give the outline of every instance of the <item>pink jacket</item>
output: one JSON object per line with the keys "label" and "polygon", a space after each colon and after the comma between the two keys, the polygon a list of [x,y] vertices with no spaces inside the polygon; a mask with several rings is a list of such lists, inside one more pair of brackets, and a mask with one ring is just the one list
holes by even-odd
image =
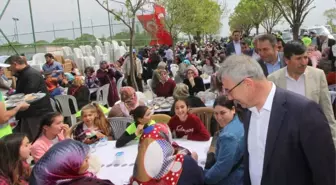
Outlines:
{"label": "pink jacket", "polygon": [[[34,143],[32,146],[31,150],[31,154],[34,159],[35,163],[49,150],[52,146],[52,143],[43,133]],[[59,134],[57,136],[59,140],[60,141],[64,140],[64,137],[63,132]]]}

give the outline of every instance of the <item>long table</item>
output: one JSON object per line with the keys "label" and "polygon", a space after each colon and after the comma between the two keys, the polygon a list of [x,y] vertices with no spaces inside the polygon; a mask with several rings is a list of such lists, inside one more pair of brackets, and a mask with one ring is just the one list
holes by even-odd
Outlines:
{"label": "long table", "polygon": [[[92,149],[91,155],[97,156],[102,165],[100,170],[96,175],[101,179],[108,179],[116,185],[122,185],[127,184],[133,172],[134,163],[138,152],[138,143],[135,141],[133,141],[126,146],[121,148],[116,148],[115,145],[116,141],[107,141],[104,146],[97,146]],[[209,149],[211,143],[212,137],[209,141],[203,142],[195,141],[191,141],[183,139],[178,139],[174,140],[180,145],[188,149],[192,152],[197,152],[199,160],[198,161],[199,166],[204,167],[208,149]],[[124,152],[123,157],[121,164],[117,165],[115,164],[116,154],[119,152]]]}

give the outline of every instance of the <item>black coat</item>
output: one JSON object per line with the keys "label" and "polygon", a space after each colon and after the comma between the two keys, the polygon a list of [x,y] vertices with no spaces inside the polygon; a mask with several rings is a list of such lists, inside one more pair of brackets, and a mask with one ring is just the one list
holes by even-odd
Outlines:
{"label": "black coat", "polygon": [[195,85],[193,88],[189,81],[190,80],[186,79],[182,82],[187,85],[188,85],[189,89],[189,93],[190,95],[194,95],[201,91],[205,91],[205,87],[203,81],[203,79],[202,78],[197,76],[197,77],[194,78]]}
{"label": "black coat", "polygon": [[46,113],[51,112],[53,111],[51,106],[49,93],[47,90],[45,82],[40,72],[33,68],[29,66],[28,66],[16,74],[17,78],[16,87],[16,93],[22,93],[26,94],[42,92],[42,93],[46,93],[46,96],[40,100],[37,101],[30,104],[30,107],[25,111],[18,112],[16,115],[16,119],[33,117],[37,116],[41,116]]}
{"label": "black coat", "polygon": [[[320,106],[316,103],[300,95],[277,87],[274,97],[272,105],[266,141],[263,169],[261,180],[261,185],[335,185],[335,165],[335,149],[329,124]],[[248,141],[249,135],[251,112],[246,110],[243,120],[245,130],[246,148],[244,157],[245,179],[244,185],[250,185],[249,160],[255,160],[250,158],[249,145]],[[251,138],[257,137],[256,135],[252,135]]]}

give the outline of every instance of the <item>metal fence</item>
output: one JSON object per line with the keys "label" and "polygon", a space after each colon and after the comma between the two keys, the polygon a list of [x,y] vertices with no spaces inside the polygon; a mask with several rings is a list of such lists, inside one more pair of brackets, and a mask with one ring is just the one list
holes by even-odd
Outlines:
{"label": "metal fence", "polygon": [[[10,40],[13,47],[9,46],[7,42],[4,37],[0,34],[0,55],[11,55],[16,53],[14,49],[19,53],[24,53],[29,59],[35,52],[35,46],[36,48],[36,53],[40,53],[51,52],[50,48],[58,49],[63,46],[77,47],[80,45],[90,45],[95,46],[96,42],[92,40],[80,40],[80,44],[77,38],[81,37],[81,30],[78,22],[72,21],[60,23],[51,24],[53,28],[49,28],[46,30],[35,30],[36,42],[34,45],[33,41],[33,36],[32,32],[21,32],[14,27],[17,30],[11,35],[6,35],[9,40]],[[119,22],[111,24],[111,33],[108,24],[96,24],[91,20],[83,20],[82,25],[82,33],[92,35],[97,38],[101,39],[102,42],[107,41],[111,41],[111,39],[118,41],[123,41],[128,45],[129,37],[126,33],[128,32],[128,28],[124,24]],[[150,41],[150,37],[145,31],[140,23],[141,22],[136,22],[136,33],[141,36],[135,37],[135,47],[141,47],[148,44]],[[55,43],[54,41],[61,38],[66,38],[60,40],[62,41]]]}

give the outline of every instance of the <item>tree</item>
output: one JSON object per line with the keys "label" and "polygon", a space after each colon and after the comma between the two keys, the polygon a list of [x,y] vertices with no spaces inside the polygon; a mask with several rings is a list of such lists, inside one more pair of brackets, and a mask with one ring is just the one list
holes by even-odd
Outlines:
{"label": "tree", "polygon": [[53,45],[62,46],[72,46],[74,42],[74,41],[67,38],[58,38],[53,41],[52,42]]}
{"label": "tree", "polygon": [[331,26],[332,27],[332,31],[335,32],[336,32],[336,24],[335,26],[334,22],[336,19],[336,8],[331,8],[333,9],[329,9],[324,12],[324,15],[327,19],[327,24]]}
{"label": "tree", "polygon": [[[133,50],[134,41],[135,27],[135,20],[137,12],[145,5],[150,2],[148,1],[150,0],[127,0],[123,1],[113,0],[110,1],[115,2],[123,6],[121,10],[110,9],[108,6],[108,1],[110,0],[96,0],[97,3],[104,9],[110,13],[114,15],[114,16],[117,21],[121,21],[129,30],[129,35],[130,39],[129,46],[129,51]],[[130,54],[130,69],[131,73],[130,75],[132,84],[128,84],[132,86],[137,90],[139,90],[138,89],[135,77],[135,68],[133,60],[133,58]]]}
{"label": "tree", "polygon": [[96,42],[96,37],[94,35],[88,34],[84,33],[86,34],[82,34],[79,38],[78,36],[75,40],[75,44],[78,46],[83,45],[94,45]]}
{"label": "tree", "polygon": [[276,6],[274,2],[270,1],[265,1],[264,7],[265,9],[265,18],[261,23],[261,24],[265,29],[267,32],[268,33],[272,33],[273,28],[280,22],[283,16],[282,15],[282,14]]}
{"label": "tree", "polygon": [[305,19],[308,14],[315,6],[311,6],[314,1],[315,0],[272,0],[280,11],[285,19],[289,24],[292,29],[293,35],[294,40],[298,40],[300,28]]}
{"label": "tree", "polygon": [[254,26],[256,30],[256,34],[259,34],[259,27],[262,22],[265,18],[266,14],[265,7],[264,7],[267,0],[240,0],[240,1],[236,7],[235,10],[235,12],[240,18],[245,20],[249,22]]}
{"label": "tree", "polygon": [[35,44],[36,45],[38,46],[42,46],[49,45],[49,42],[44,40],[38,40],[40,41],[36,41]]}
{"label": "tree", "polygon": [[[135,33],[134,38],[134,46],[142,46],[149,45],[147,44],[151,41],[151,37],[145,32],[138,32],[140,33]],[[126,45],[130,46],[129,45],[129,36],[130,34],[128,30],[123,30],[123,31],[118,33],[113,36],[113,40],[120,41],[125,41]],[[112,40],[111,38],[108,39]]]}
{"label": "tree", "polygon": [[230,31],[233,32],[234,30],[238,30],[247,35],[250,35],[250,33],[252,29],[254,26],[251,22],[243,17],[240,16],[235,12],[230,15],[229,20]]}

